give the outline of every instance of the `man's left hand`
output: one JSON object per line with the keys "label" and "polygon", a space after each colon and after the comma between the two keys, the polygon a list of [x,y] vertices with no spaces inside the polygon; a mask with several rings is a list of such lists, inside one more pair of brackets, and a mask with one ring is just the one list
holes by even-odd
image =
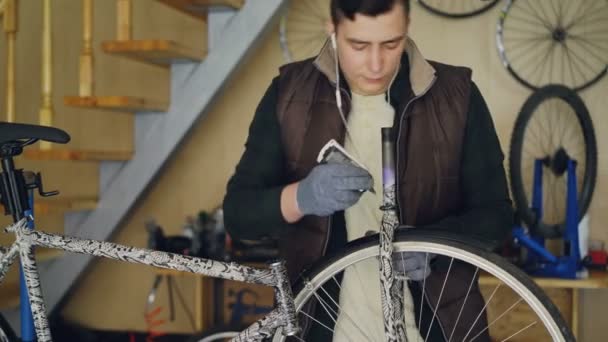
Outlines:
{"label": "man's left hand", "polygon": [[422,252],[394,252],[392,258],[394,272],[398,275],[403,275],[411,280],[418,281],[424,280],[431,272],[430,262],[435,256],[435,254]]}

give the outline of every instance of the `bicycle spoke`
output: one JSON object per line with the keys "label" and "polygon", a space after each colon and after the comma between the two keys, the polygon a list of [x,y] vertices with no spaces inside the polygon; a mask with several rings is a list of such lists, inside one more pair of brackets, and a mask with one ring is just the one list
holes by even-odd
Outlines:
{"label": "bicycle spoke", "polygon": [[535,28],[538,28],[538,23],[525,18],[520,17],[513,14],[507,16],[508,21],[509,20],[516,20],[522,22],[522,23],[526,23],[530,25]]}
{"label": "bicycle spoke", "polygon": [[362,331],[358,324],[355,323],[355,322],[349,314],[344,310],[342,308],[322,286],[321,288],[325,294],[334,304],[337,307],[340,314],[344,314],[353,324],[361,333],[364,336],[369,340],[372,340],[369,336]]}
{"label": "bicycle spoke", "polygon": [[546,37],[550,37],[550,35],[546,32],[542,32],[538,30],[527,29],[519,27],[513,27],[508,29],[510,33],[514,32],[523,33],[527,35],[535,35],[532,37],[540,37],[544,38]]}
{"label": "bicycle spoke", "polygon": [[[581,16],[577,17],[570,22],[569,24],[565,25],[565,30],[568,31],[576,25],[580,19],[585,18],[590,14],[588,13],[592,13],[595,11],[595,7],[592,6],[596,4],[597,3],[601,3],[597,1],[587,1],[587,3],[591,3],[592,4]],[[585,5],[581,6],[582,7]]]}
{"label": "bicycle spoke", "polygon": [[[571,58],[569,53],[569,49],[566,47],[564,47],[567,58],[570,62],[568,64],[570,71],[572,77],[573,85],[577,85],[574,71]],[[565,46],[563,43],[562,46]]]}
{"label": "bicycle spoke", "polygon": [[[583,81],[585,80],[584,75],[584,73],[582,69],[580,69],[580,65],[583,65],[593,72],[594,71],[593,67],[591,67],[585,59],[581,57],[577,54],[575,49],[570,49],[568,46],[568,49],[572,55],[573,57],[573,62],[575,61],[575,57],[578,62],[578,63],[573,64],[577,70],[583,77]],[[567,43],[563,45],[567,46]]]}
{"label": "bicycle spoke", "polygon": [[[427,331],[426,336],[424,341],[427,342],[428,338],[430,335],[431,329],[435,320],[437,311],[440,305],[441,301],[445,288],[452,266],[454,259],[455,258],[451,258],[449,266],[447,271],[446,274],[437,302],[434,308],[433,309],[433,315]],[[422,307],[421,310],[422,312]]]}
{"label": "bicycle spoke", "polygon": [[507,341],[517,335],[526,330],[532,326],[538,323],[536,321],[523,328],[514,334],[502,340],[501,342],[503,342]]}
{"label": "bicycle spoke", "polygon": [[550,32],[554,26],[551,20],[547,17],[543,7],[542,2],[536,1],[532,1],[534,2],[528,2],[530,3],[530,7],[535,7],[531,4],[535,3],[540,6],[539,10],[542,17],[546,23],[548,23],[551,28]]}
{"label": "bicycle spoke", "polygon": [[598,64],[592,65],[590,64],[587,58],[582,57],[577,53],[574,54],[581,62],[583,64],[587,67],[587,69],[591,71],[592,76],[596,74],[604,68],[602,61],[599,60],[596,54],[591,51],[586,50],[579,41],[573,41],[572,44],[577,43],[579,47],[580,48],[573,47],[572,51],[581,50],[585,53],[586,53],[586,56],[591,56],[597,59],[603,65],[601,66],[596,65]]}
{"label": "bicycle spoke", "polygon": [[550,5],[551,3],[551,8],[557,19],[557,26],[561,28],[562,22],[561,12],[560,14],[556,8],[555,9],[554,2],[551,0],[549,0]]}
{"label": "bicycle spoke", "polygon": [[469,285],[468,289],[456,320],[454,324],[454,326],[450,335],[447,342],[451,342],[452,338],[457,326],[460,319],[469,295],[474,283],[475,283],[477,274],[478,274],[479,269],[477,266],[476,269]]}
{"label": "bicycle spoke", "polygon": [[426,281],[427,277],[426,276],[423,280],[422,289],[422,294],[420,300],[420,310],[418,324],[419,329],[420,329],[422,320],[422,314],[423,310],[422,309],[424,304],[424,300],[426,293],[425,294],[426,286]]}
{"label": "bicycle spoke", "polygon": [[[558,0],[559,15],[558,15],[560,26],[562,26],[564,18],[564,16],[563,5],[564,1],[560,1]],[[567,11],[566,12],[567,14]]]}
{"label": "bicycle spoke", "polygon": [[485,310],[487,306],[492,300],[492,299],[498,290],[501,286],[502,283],[498,283],[494,290],[490,296],[490,297],[486,302],[482,309],[480,311],[475,320],[472,324],[467,333],[463,339],[464,342],[468,336],[471,332],[472,330],[475,326],[479,319],[485,311]]}
{"label": "bicycle spoke", "polygon": [[570,29],[571,25],[579,19],[583,17],[584,17],[584,15],[578,16],[582,9],[583,11],[583,15],[585,11],[586,11],[585,6],[591,2],[583,2],[577,9],[575,13],[572,16],[571,20],[566,24],[564,26],[565,29],[568,30]]}
{"label": "bicycle spoke", "polygon": [[[549,143],[547,143],[547,141],[546,137],[548,136],[548,132],[546,129],[545,125],[539,122],[541,121],[539,120],[535,120],[532,122],[536,123],[536,126],[539,127],[537,131],[542,133],[538,135],[543,154],[546,155],[550,153],[549,148]],[[530,125],[530,130],[532,126],[533,125]]]}
{"label": "bicycle spoke", "polygon": [[310,12],[318,18],[322,18],[326,17],[325,13],[320,12],[320,9],[316,7],[311,5],[311,1],[305,1],[307,0],[303,1],[309,6],[307,7],[311,10]]}
{"label": "bicycle spoke", "polygon": [[[575,40],[586,43],[589,46],[591,46],[601,50],[608,51],[608,46],[606,47],[601,46],[596,44],[597,43],[592,42],[585,38],[578,36],[572,36]],[[604,62],[604,60],[596,55],[594,55],[597,59],[603,62]]]}
{"label": "bicycle spoke", "polygon": [[[604,23],[607,19],[608,21],[608,16],[598,17],[596,16],[600,14],[604,15],[604,13],[602,12],[596,12],[587,17],[587,21],[585,21],[585,26],[589,27],[591,25],[589,24],[600,23]],[[602,27],[601,25],[599,31],[588,31],[585,33],[598,32],[607,32]],[[571,32],[575,32],[577,31],[577,27],[573,27],[568,31]],[[589,20],[589,18],[594,18],[593,20]]]}
{"label": "bicycle spoke", "polygon": [[[525,64],[524,69],[527,65],[527,67],[526,71],[528,69],[533,65],[529,63],[523,63],[531,60],[535,60],[541,53],[542,55],[542,50],[537,50],[532,54],[528,54],[527,57],[523,55],[525,55],[530,52],[530,49],[524,49],[522,48],[518,54],[511,54],[513,65]],[[533,42],[528,44],[527,43],[526,47],[532,47],[536,45]],[[516,56],[518,57],[522,56],[523,58],[520,60],[519,58],[515,58]]]}
{"label": "bicycle spoke", "polygon": [[491,322],[481,331],[476,335],[469,340],[469,342],[472,342],[484,332],[490,328],[490,327],[504,316],[509,312],[515,308],[519,303],[523,301],[523,298],[521,298],[513,304],[496,318]]}
{"label": "bicycle spoke", "polygon": [[547,64],[546,60],[548,56],[552,51],[552,46],[554,45],[551,45],[547,50],[547,51],[543,57],[539,60],[539,64],[542,66],[536,70],[538,70],[539,79],[537,83],[538,84],[542,84],[542,79],[544,74],[543,72],[547,66]]}
{"label": "bicycle spoke", "polygon": [[535,17],[550,33],[552,30],[552,28],[550,24],[542,19],[538,14],[535,9],[531,6],[529,1],[524,2],[528,5],[528,8],[532,10],[534,18]]}
{"label": "bicycle spoke", "polygon": [[330,313],[330,309],[329,305],[315,292],[313,294],[327,314],[332,320],[335,326],[338,316],[338,313],[332,309]]}
{"label": "bicycle spoke", "polygon": [[334,330],[328,327],[328,326],[321,322],[316,319],[302,310],[299,313],[305,316],[314,322],[318,324],[322,327],[334,334]]}
{"label": "bicycle spoke", "polygon": [[[313,292],[313,295],[321,305],[322,307],[333,322],[335,327],[337,325],[337,321],[338,313],[333,311],[332,309],[332,312],[336,315],[335,319],[329,311],[329,306],[316,292]],[[356,323],[352,321],[351,320],[352,325],[356,327],[357,327]],[[347,335],[348,335],[347,331],[344,329],[340,329]],[[330,330],[333,332],[334,334],[334,330]],[[324,325],[323,325],[323,326],[327,327]],[[349,340],[351,340],[350,337]]]}
{"label": "bicycle spoke", "polygon": [[560,146],[564,146],[564,142],[565,134],[569,127],[572,126],[572,123],[567,121],[570,121],[565,118],[569,117],[567,113],[562,114],[562,113],[559,109],[558,103],[556,103],[555,106],[555,111],[559,116],[562,120],[561,121],[561,125],[562,129],[559,134],[559,142]]}
{"label": "bicycle spoke", "polygon": [[554,40],[552,43],[551,49],[551,53],[549,59],[549,84],[553,84],[553,73],[554,57],[556,49],[557,44]]}

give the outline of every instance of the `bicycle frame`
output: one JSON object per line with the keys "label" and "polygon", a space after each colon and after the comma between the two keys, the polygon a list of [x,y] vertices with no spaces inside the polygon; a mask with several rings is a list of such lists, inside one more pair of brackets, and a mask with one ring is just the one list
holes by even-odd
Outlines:
{"label": "bicycle frame", "polygon": [[34,320],[34,325],[39,342],[52,341],[46,313],[46,308],[43,298],[39,276],[34,255],[33,247],[38,246],[57,249],[69,252],[89,255],[133,263],[147,265],[219,278],[275,287],[277,308],[242,332],[234,341],[260,341],[273,335],[278,327],[282,327],[284,336],[294,335],[299,331],[291,289],[284,262],[280,261],[269,265],[269,269],[260,269],[234,263],[228,263],[182,255],[126,246],[113,243],[52,234],[28,229],[27,220],[23,219],[5,230],[16,234],[16,240],[8,250],[0,248],[0,284],[9,268],[19,255],[22,264]]}

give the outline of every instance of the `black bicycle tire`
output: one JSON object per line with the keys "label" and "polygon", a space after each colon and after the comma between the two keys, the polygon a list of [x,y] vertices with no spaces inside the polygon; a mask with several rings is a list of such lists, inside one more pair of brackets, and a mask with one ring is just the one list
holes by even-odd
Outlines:
{"label": "black bicycle tire", "polygon": [[586,167],[578,200],[579,212],[579,220],[583,218],[589,207],[593,195],[597,173],[597,146],[592,119],[583,101],[576,92],[562,85],[549,85],[541,88],[530,96],[523,105],[516,120],[510,141],[509,162],[509,175],[512,194],[518,216],[528,226],[548,238],[562,236],[565,226],[565,222],[549,225],[539,221],[530,206],[523,183],[523,177],[521,173],[523,142],[526,126],[538,106],[547,99],[554,98],[559,98],[565,101],[574,109],[582,130],[586,149],[585,153]]}
{"label": "black bicycle tire", "polygon": [[[395,241],[415,241],[436,243],[445,245],[475,254],[501,268],[529,290],[541,303],[559,328],[566,342],[575,342],[576,340],[559,310],[540,287],[526,274],[522,270],[505,259],[492,252],[488,245],[473,238],[455,234],[447,231],[426,229],[398,229],[395,234]],[[296,298],[301,291],[306,290],[307,281],[314,278],[328,267],[351,254],[363,249],[379,245],[379,235],[375,234],[352,241],[339,251],[316,262],[313,267],[304,272],[293,287]]]}
{"label": "black bicycle tire", "polygon": [[491,0],[489,4],[479,9],[472,12],[465,13],[459,14],[450,13],[442,11],[425,3],[425,0],[416,0],[420,5],[427,10],[432,13],[443,17],[455,19],[460,19],[472,17],[483,13],[489,10],[497,4],[500,0]]}

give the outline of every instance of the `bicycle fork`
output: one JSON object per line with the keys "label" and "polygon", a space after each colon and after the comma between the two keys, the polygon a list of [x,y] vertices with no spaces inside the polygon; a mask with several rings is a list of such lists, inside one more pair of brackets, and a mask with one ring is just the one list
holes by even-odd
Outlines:
{"label": "bicycle fork", "polygon": [[403,279],[396,279],[394,274],[392,261],[394,230],[398,227],[399,222],[395,197],[395,170],[393,134],[392,128],[382,128],[382,158],[383,202],[381,209],[383,212],[380,234],[380,286],[382,306],[382,310],[385,314],[384,319],[384,325],[386,341],[393,342],[407,342],[405,326],[403,293],[405,285]]}

